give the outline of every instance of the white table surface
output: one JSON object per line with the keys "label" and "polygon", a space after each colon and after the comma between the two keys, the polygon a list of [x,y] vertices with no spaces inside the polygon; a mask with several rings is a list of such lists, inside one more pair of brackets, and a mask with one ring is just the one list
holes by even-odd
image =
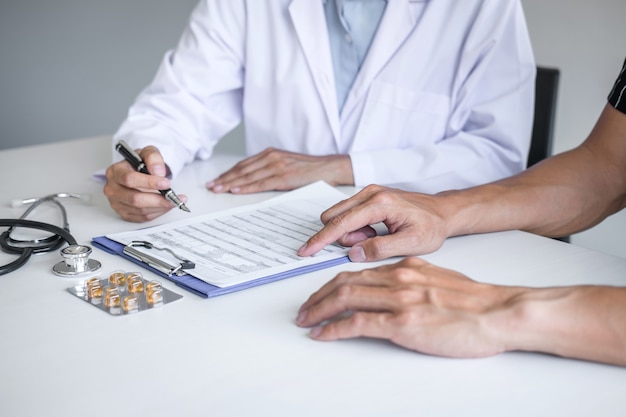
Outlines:
{"label": "white table surface", "polygon": [[[146,278],[159,278],[167,288],[183,295],[182,299],[157,309],[119,317],[111,316],[68,293],[65,289],[81,280],[56,277],[50,269],[60,258],[57,253],[36,256],[21,270],[0,277],[0,416],[282,416],[626,416],[626,368],[560,358],[542,354],[516,352],[483,359],[462,360],[433,357],[411,352],[385,341],[362,339],[326,343],[311,340],[294,322],[298,308],[309,295],[341,270],[366,268],[375,264],[348,264],[211,299],[200,298],[145,270]],[[479,280],[501,284],[543,286],[591,283],[626,285],[626,260],[521,232],[505,232],[449,239],[439,251],[424,258],[439,265],[455,269]],[[80,243],[89,244],[91,237],[145,226],[122,221],[110,208],[101,191],[103,184],[90,178],[94,170],[108,166],[111,156],[108,136],[1,151],[0,172],[4,178],[0,198],[0,218],[18,218],[23,209],[10,208],[11,200],[60,192],[92,193],[92,203],[65,202],[73,235]],[[177,193],[191,195],[189,206],[194,215],[257,202],[278,193],[241,196],[213,194],[205,190],[204,183],[233,164],[238,157],[222,155],[208,163],[194,163],[172,184]],[[94,258],[103,262],[101,277],[116,269],[138,270],[132,262],[94,249]],[[186,213],[174,211],[148,225],[179,219]],[[0,264],[15,258],[0,252]]]}

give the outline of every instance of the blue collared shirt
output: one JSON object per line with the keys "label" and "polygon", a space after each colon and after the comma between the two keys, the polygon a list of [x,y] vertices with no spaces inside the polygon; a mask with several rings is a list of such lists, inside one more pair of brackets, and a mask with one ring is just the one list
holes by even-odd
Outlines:
{"label": "blue collared shirt", "polygon": [[325,12],[329,36],[339,112],[342,110],[348,94],[366,56],[384,12],[387,0],[325,0]]}

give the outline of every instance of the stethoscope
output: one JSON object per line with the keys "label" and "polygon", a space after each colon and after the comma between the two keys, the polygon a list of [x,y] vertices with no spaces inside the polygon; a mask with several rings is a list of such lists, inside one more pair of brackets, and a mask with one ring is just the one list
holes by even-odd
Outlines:
{"label": "stethoscope", "polygon": [[[46,253],[59,249],[66,241],[68,246],[59,251],[64,259],[53,266],[53,272],[60,276],[75,276],[98,270],[101,266],[100,262],[88,258],[92,251],[90,247],[85,245],[79,245],[69,231],[69,225],[65,208],[57,199],[64,198],[73,198],[83,200],[90,200],[88,195],[65,193],[58,193],[39,198],[32,198],[21,200],[14,200],[11,205],[15,207],[30,204],[30,206],[19,219],[0,219],[0,227],[10,228],[0,234],[0,247],[4,252],[19,255],[16,260],[0,267],[0,275],[4,275],[14,271],[24,266],[33,254]],[[38,206],[46,202],[56,205],[62,214],[62,227],[51,224],[26,219]],[[19,227],[35,229],[50,232],[50,236],[32,239],[19,239],[12,236],[12,232]]]}

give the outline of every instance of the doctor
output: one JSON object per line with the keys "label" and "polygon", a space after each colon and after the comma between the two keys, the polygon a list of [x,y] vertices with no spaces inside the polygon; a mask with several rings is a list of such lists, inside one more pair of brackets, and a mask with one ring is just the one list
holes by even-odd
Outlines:
{"label": "doctor", "polygon": [[110,166],[104,191],[115,211],[129,221],[151,220],[172,208],[155,190],[169,188],[168,174],[175,176],[186,163],[210,157],[215,144],[243,120],[245,126],[247,155],[253,155],[206,185],[215,192],[249,193],[275,189],[289,190],[323,178],[332,185],[377,183],[430,193],[452,188],[462,188],[513,175],[525,167],[532,122],[535,67],[520,0],[447,0],[427,1],[391,0],[201,0],[176,49],[167,53],[153,82],[139,96],[113,140],[123,139],[140,151],[152,175],[135,173],[125,161]]}

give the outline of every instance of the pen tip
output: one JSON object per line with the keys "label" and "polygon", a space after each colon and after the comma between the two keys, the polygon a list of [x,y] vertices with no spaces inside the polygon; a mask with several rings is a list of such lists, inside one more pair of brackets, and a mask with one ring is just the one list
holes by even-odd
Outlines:
{"label": "pen tip", "polygon": [[184,203],[179,206],[181,210],[188,212],[190,212],[190,211]]}

